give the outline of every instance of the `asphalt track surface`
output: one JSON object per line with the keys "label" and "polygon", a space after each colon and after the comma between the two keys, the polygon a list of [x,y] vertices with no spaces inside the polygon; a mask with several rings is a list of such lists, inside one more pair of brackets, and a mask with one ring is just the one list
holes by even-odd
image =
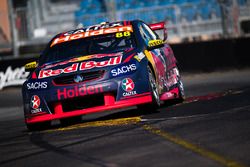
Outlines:
{"label": "asphalt track surface", "polygon": [[8,88],[0,92],[0,167],[12,166],[25,167],[51,166],[55,167],[68,166],[84,167],[92,166],[96,167],[101,166],[113,167],[124,166],[162,166],[179,167],[183,166],[187,167],[215,167],[219,166],[234,167],[250,166],[250,70],[242,70],[240,71],[231,71],[192,75],[186,74],[183,78],[185,86],[187,98],[185,102],[177,105],[171,104],[162,106],[158,111],[146,112],[135,109],[131,109],[126,111],[98,114],[84,118],[82,122],[63,127],[56,124],[50,129],[41,131],[31,132],[26,129],[23,120],[21,93],[20,88]]}

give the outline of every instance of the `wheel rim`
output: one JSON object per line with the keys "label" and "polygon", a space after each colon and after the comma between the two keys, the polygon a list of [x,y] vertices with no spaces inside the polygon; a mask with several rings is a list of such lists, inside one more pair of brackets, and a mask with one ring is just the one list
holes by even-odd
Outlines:
{"label": "wheel rim", "polygon": [[155,78],[153,76],[151,69],[149,69],[149,76],[150,84],[152,91],[153,97],[157,105],[160,106],[159,92],[158,91],[156,84]]}

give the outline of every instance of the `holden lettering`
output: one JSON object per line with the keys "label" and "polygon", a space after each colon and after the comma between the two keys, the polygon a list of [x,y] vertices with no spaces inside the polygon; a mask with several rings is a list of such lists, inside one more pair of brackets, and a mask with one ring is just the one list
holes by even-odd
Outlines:
{"label": "holden lettering", "polygon": [[121,26],[123,25],[120,23],[111,23],[111,24],[95,25],[87,27],[87,28],[70,31],[63,34],[64,36],[68,36],[73,34],[77,34],[93,30],[103,29],[105,28],[109,28]]}
{"label": "holden lettering", "polygon": [[59,89],[57,90],[57,94],[58,100],[69,98],[71,98],[81,96],[96,94],[101,93],[103,92],[103,88],[102,85],[98,84],[100,85],[88,86],[84,85],[80,86],[76,86],[71,89],[69,89],[65,88],[61,90]]}
{"label": "holden lettering", "polygon": [[62,36],[54,39],[50,46],[51,47],[57,44],[61,43],[78,39],[85,38],[85,37],[101,35],[113,33],[120,32],[128,31],[133,32],[132,25],[128,25],[126,26],[122,26],[110,28],[101,29],[97,30],[93,30],[85,32],[81,32],[76,34],[71,34],[67,36]]}

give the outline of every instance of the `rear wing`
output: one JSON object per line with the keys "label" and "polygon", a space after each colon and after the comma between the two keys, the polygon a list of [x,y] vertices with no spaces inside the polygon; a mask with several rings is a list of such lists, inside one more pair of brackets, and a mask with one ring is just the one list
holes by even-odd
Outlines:
{"label": "rear wing", "polygon": [[157,22],[159,23],[155,23],[149,24],[149,27],[154,31],[161,37],[162,37],[163,41],[166,41],[168,36],[167,32],[166,23],[167,22]]}

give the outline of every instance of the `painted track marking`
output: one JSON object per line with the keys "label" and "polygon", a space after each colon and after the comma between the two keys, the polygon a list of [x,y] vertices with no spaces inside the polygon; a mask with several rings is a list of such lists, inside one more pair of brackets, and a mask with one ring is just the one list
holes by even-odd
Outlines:
{"label": "painted track marking", "polygon": [[139,117],[132,117],[128,118],[114,119],[101,121],[87,122],[78,124],[66,127],[54,129],[52,129],[44,131],[45,132],[49,132],[62,131],[66,131],[75,129],[91,127],[96,127],[113,126],[122,125],[135,124],[141,122],[141,118]]}
{"label": "painted track marking", "polygon": [[155,127],[148,125],[142,125],[143,129],[159,136],[160,136],[169,141],[183,147],[188,150],[192,151],[206,158],[208,158],[226,167],[245,167],[245,166],[235,161],[231,160],[213,152],[210,151],[200,147],[187,141],[176,136],[174,136],[167,132],[161,130]]}

